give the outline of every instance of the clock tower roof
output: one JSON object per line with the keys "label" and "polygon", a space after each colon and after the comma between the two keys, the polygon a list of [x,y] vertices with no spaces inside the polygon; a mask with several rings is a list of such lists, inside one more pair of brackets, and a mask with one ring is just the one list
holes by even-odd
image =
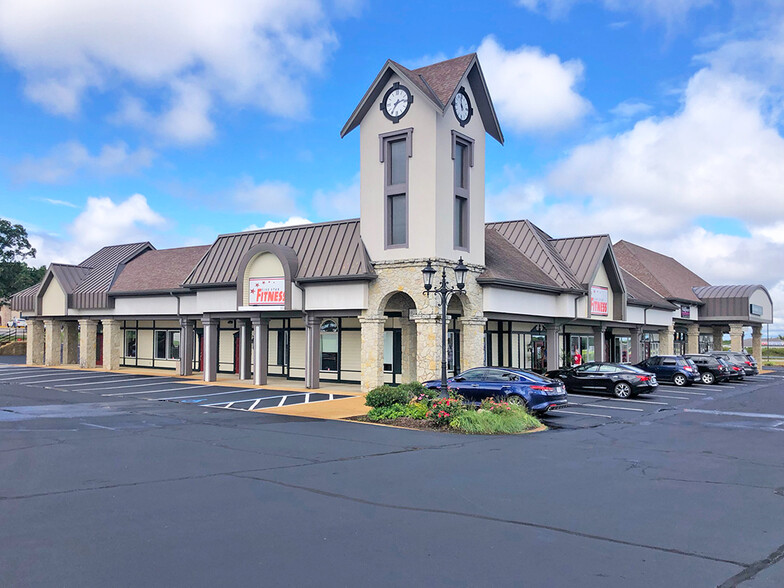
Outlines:
{"label": "clock tower roof", "polygon": [[396,74],[410,83],[421,93],[434,108],[444,114],[465,80],[470,84],[476,103],[477,108],[487,133],[503,144],[504,139],[476,53],[466,55],[411,70],[392,60],[387,61],[344,126],[341,132],[341,138],[356,128],[377,99],[392,75]]}

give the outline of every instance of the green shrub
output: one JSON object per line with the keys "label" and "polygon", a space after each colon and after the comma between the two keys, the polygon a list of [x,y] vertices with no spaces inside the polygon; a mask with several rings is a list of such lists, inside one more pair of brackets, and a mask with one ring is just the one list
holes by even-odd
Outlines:
{"label": "green shrub", "polygon": [[440,391],[436,390],[431,390],[427,388],[419,382],[414,381],[408,383],[402,384],[397,388],[399,389],[407,390],[410,394],[410,398],[418,400],[431,399],[438,397]]}
{"label": "green shrub", "polygon": [[365,404],[374,408],[383,407],[389,407],[395,404],[405,405],[412,399],[408,389],[386,385],[383,385],[370,391],[366,395],[366,400]]}
{"label": "green shrub", "polygon": [[448,426],[457,418],[467,410],[461,398],[439,398],[431,401],[429,409],[427,412],[426,417],[432,420],[435,425],[440,426]]}
{"label": "green shrub", "polygon": [[477,434],[508,434],[519,433],[541,427],[541,422],[521,407],[511,406],[509,410],[504,408],[501,413],[495,410],[469,410],[460,414],[452,421],[451,426],[466,433]]}
{"label": "green shrub", "polygon": [[367,415],[369,420],[374,421],[393,419],[404,417],[415,419],[425,419],[428,408],[424,403],[412,403],[407,405],[399,404],[394,404],[390,406],[372,408]]}

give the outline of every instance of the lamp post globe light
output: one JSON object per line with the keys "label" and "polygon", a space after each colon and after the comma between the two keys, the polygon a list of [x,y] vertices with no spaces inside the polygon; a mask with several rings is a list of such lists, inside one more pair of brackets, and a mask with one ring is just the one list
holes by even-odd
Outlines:
{"label": "lamp post globe light", "polygon": [[422,271],[424,287],[424,294],[429,296],[431,293],[437,296],[437,300],[441,308],[441,326],[442,330],[441,349],[441,375],[440,392],[442,396],[447,396],[447,307],[452,295],[458,293],[465,293],[465,281],[468,270],[463,261],[462,256],[454,268],[455,280],[455,287],[451,287],[446,278],[446,266],[442,267],[441,284],[434,289],[433,281],[437,273],[430,260]]}

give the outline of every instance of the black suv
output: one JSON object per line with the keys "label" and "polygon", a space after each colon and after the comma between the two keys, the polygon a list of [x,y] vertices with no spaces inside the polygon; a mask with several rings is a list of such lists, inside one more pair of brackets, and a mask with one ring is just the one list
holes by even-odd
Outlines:
{"label": "black suv", "polygon": [[701,381],[701,376],[695,364],[688,359],[682,356],[668,356],[653,356],[648,359],[636,364],[636,366],[650,373],[654,373],[659,381],[669,381],[680,387],[693,384]]}
{"label": "black suv", "polygon": [[728,367],[716,357],[702,354],[693,354],[691,355],[685,355],[686,359],[691,359],[698,368],[701,378],[702,383],[710,385],[712,384],[730,380],[730,375]]}
{"label": "black suv", "polygon": [[759,373],[756,361],[752,362],[753,358],[742,352],[724,351],[713,351],[708,354],[716,357],[720,357],[732,365],[735,364],[739,366],[744,370],[744,374],[748,376],[756,375]]}

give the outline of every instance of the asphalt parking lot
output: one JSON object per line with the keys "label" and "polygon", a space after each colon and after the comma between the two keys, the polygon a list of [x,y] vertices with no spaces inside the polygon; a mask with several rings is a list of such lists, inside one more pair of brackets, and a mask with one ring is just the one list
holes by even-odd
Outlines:
{"label": "asphalt parking lot", "polygon": [[345,422],[304,419],[241,410],[220,410],[237,397],[240,407],[256,401],[236,390],[188,389],[165,378],[4,366],[0,366],[0,584],[4,586],[277,585],[580,586],[718,586],[781,587],[784,580],[784,371],[748,379],[746,383],[682,389],[662,385],[655,394],[624,401],[601,396],[571,396],[572,405],[545,417],[551,430],[530,435],[495,437],[429,433]]}

